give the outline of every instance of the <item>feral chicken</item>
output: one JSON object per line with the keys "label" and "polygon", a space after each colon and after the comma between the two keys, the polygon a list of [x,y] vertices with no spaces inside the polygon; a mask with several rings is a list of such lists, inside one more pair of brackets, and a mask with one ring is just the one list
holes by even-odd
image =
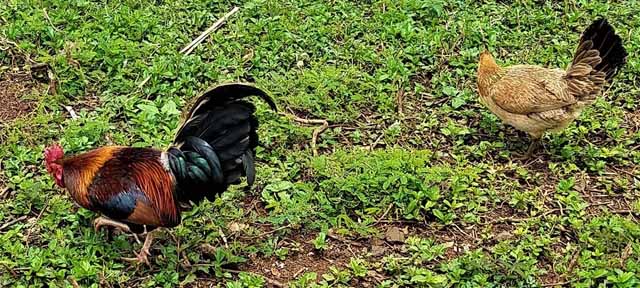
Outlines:
{"label": "feral chicken", "polygon": [[82,154],[65,157],[61,146],[55,144],[45,149],[44,154],[46,168],[57,185],[68,190],[72,198],[82,207],[103,214],[94,221],[96,232],[103,226],[114,226],[126,232],[147,234],[141,251],[136,258],[124,258],[149,264],[148,257],[153,236],[152,230],[159,227],[175,227],[181,222],[181,211],[191,203],[196,203],[205,198],[212,199],[233,184],[239,184],[241,177],[245,176],[249,187],[255,180],[254,154],[258,141],[257,129],[258,125],[254,105],[242,99],[254,95],[263,98],[273,110],[277,109],[274,102],[264,91],[250,85],[233,83],[217,86],[199,97],[189,112],[186,120],[179,129],[171,146],[166,150],[113,146],[102,147]]}
{"label": "feral chicken", "polygon": [[489,51],[481,52],[477,74],[477,84],[481,101],[503,121],[529,134],[533,140],[524,157],[529,158],[540,144],[543,134],[548,131],[552,132],[562,130],[578,117],[585,106],[592,103],[625,63],[627,54],[620,38],[606,19],[597,19],[583,32],[573,59],[567,70],[545,68],[531,65],[518,65],[507,67],[498,66]]}

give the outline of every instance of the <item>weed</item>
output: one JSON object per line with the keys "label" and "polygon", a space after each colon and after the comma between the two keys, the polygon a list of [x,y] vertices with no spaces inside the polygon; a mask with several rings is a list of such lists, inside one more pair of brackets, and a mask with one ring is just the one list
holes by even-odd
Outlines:
{"label": "weed", "polygon": [[[0,125],[0,287],[83,286],[173,287],[177,286],[262,287],[274,279],[294,287],[363,287],[366,283],[383,287],[534,287],[545,285],[584,287],[638,287],[640,268],[640,182],[637,168],[640,163],[639,40],[640,6],[628,1],[419,1],[315,1],[245,1],[237,14],[186,57],[178,51],[230,9],[229,1],[49,1],[0,1],[0,73],[29,73],[32,61],[49,65],[56,85],[28,97],[36,103],[31,114]],[[171,141],[182,112],[200,92],[219,82],[251,81],[274,96],[281,110],[301,117],[326,119],[331,125],[318,139],[319,156],[314,156],[308,144],[314,127],[304,127],[257,104],[262,146],[257,149],[257,182],[253,190],[234,187],[212,202],[205,201],[183,214],[183,224],[162,234],[152,248],[152,267],[134,267],[119,259],[138,245],[129,235],[95,233],[90,225],[96,214],[74,206],[69,197],[54,187],[42,164],[42,148],[54,141],[61,142],[69,154],[108,144],[165,147]],[[505,65],[526,63],[566,68],[582,30],[599,15],[606,16],[621,36],[629,53],[628,62],[609,89],[562,133],[546,135],[539,158],[528,163],[513,161],[513,152],[527,149],[527,137],[502,123],[478,102],[475,85],[476,59],[485,46]],[[405,241],[379,243],[389,225],[406,234]],[[72,120],[64,106],[72,107],[80,117]]]}

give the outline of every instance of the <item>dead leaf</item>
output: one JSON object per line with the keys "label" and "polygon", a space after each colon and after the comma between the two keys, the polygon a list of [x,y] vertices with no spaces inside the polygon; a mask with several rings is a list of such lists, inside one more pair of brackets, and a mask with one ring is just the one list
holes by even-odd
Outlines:
{"label": "dead leaf", "polygon": [[385,246],[377,245],[373,245],[375,246],[371,246],[371,250],[370,251],[372,255],[372,256],[376,257],[377,256],[381,256],[385,254],[386,252],[386,248]]}
{"label": "dead leaf", "polygon": [[628,243],[622,252],[622,254],[620,260],[621,265],[625,265],[626,260],[631,256],[632,252],[632,247],[631,243]]}
{"label": "dead leaf", "polygon": [[210,255],[215,255],[216,249],[217,248],[209,244],[205,243],[200,246],[201,251],[205,254]]}
{"label": "dead leaf", "polygon": [[503,231],[501,232],[495,236],[495,240],[497,241],[501,241],[506,240],[510,238],[511,238],[512,234],[510,232],[506,231]]}
{"label": "dead leaf", "polygon": [[236,233],[246,229],[248,226],[247,224],[235,222],[230,222],[227,226],[228,230],[232,232],[232,233]]}
{"label": "dead leaf", "polygon": [[281,274],[276,267],[272,267],[270,270],[271,274],[276,277],[280,277],[281,275]]}
{"label": "dead leaf", "polygon": [[405,233],[401,230],[398,228],[393,226],[388,228],[385,234],[385,239],[389,242],[399,242],[403,243],[405,240]]}

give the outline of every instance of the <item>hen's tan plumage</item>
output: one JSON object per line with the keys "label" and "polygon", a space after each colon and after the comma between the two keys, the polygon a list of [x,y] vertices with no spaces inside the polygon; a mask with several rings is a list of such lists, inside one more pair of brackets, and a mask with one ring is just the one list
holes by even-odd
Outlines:
{"label": "hen's tan plumage", "polygon": [[616,35],[612,27],[603,18],[594,22],[583,34],[573,61],[567,70],[553,69],[530,65],[517,65],[509,67],[499,67],[488,51],[481,53],[478,70],[478,90],[482,102],[503,121],[530,134],[534,141],[526,154],[530,156],[539,140],[546,131],[557,131],[566,127],[579,116],[582,109],[593,102],[596,96],[600,94],[604,86],[625,62],[626,52],[622,46],[620,37]]}

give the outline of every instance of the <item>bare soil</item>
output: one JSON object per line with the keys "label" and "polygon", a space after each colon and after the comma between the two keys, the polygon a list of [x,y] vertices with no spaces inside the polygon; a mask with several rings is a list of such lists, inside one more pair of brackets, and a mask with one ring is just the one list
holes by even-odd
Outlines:
{"label": "bare soil", "polygon": [[317,236],[312,234],[299,234],[289,238],[285,238],[278,243],[278,247],[289,249],[289,254],[283,262],[275,256],[270,257],[266,257],[255,255],[250,255],[248,263],[239,266],[240,270],[258,274],[281,283],[286,283],[296,279],[307,272],[316,272],[319,281],[323,273],[327,273],[332,266],[343,269],[347,266],[351,258],[359,255],[364,256],[367,251],[364,245],[346,240],[342,241],[335,239],[328,239],[328,248],[323,251],[316,250],[310,242]]}
{"label": "bare soil", "polygon": [[[0,73],[0,132],[4,129],[4,125],[15,119],[30,114],[35,107],[35,102],[25,99],[25,96],[30,94],[42,88],[42,84],[34,80],[30,73]],[[8,189],[6,186],[6,180],[0,172],[0,200],[6,196]],[[4,141],[4,134],[0,133],[0,144]],[[0,171],[2,171],[2,164],[0,160]]]}
{"label": "bare soil", "polygon": [[24,96],[32,93],[39,88],[40,84],[33,80],[30,74],[22,73],[18,74],[8,73],[4,73],[0,78],[0,123],[6,123],[21,116],[29,114],[35,106],[33,102],[25,99]]}

